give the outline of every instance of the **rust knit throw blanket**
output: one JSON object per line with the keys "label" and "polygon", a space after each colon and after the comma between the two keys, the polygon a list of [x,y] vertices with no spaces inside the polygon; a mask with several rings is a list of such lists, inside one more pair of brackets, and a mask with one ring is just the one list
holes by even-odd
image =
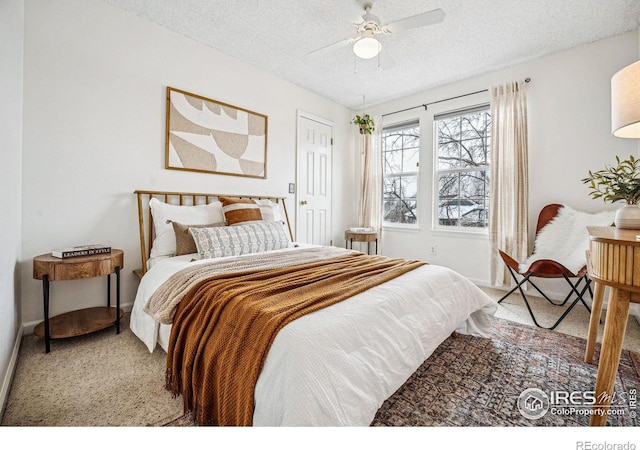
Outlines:
{"label": "rust knit throw blanket", "polygon": [[247,272],[218,274],[195,285],[178,305],[174,319],[167,356],[166,388],[175,396],[183,395],[185,412],[192,411],[195,423],[202,425],[243,426],[252,425],[255,385],[271,345],[279,330],[292,321],[304,315],[336,303],[423,265],[424,262],[353,253],[337,258],[290,267]]}

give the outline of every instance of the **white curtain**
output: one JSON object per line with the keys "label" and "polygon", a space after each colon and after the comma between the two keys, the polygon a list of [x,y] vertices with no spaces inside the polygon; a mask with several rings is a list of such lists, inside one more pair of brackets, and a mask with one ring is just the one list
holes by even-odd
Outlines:
{"label": "white curtain", "polygon": [[359,134],[358,138],[361,160],[361,182],[359,208],[359,227],[370,227],[380,234],[382,222],[382,155],[381,151],[382,143],[381,124],[382,116],[376,116],[371,118],[373,119],[375,126],[375,130],[372,135],[366,134]]}
{"label": "white curtain", "polygon": [[497,250],[501,250],[517,261],[524,261],[528,255],[528,139],[525,82],[515,82],[491,88],[491,140],[491,186],[489,231],[491,256],[490,261],[491,282],[495,286],[510,285],[510,277]]}

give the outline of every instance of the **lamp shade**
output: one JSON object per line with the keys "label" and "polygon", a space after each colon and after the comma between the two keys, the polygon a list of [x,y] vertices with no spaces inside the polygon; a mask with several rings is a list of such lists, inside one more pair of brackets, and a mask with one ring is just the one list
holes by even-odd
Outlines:
{"label": "lamp shade", "polygon": [[381,49],[381,45],[379,41],[372,37],[365,37],[356,41],[353,46],[353,50],[355,54],[359,57],[363,59],[370,59],[376,56],[380,53]]}
{"label": "lamp shade", "polygon": [[622,138],[640,138],[640,60],[622,69],[613,76],[611,82],[612,108],[612,132],[614,136]]}

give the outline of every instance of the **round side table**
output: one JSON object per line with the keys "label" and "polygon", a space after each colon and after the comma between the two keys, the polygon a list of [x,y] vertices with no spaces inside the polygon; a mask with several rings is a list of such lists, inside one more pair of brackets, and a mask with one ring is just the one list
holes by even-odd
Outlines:
{"label": "round side table", "polygon": [[345,233],[345,248],[349,248],[349,242],[350,244],[350,248],[353,249],[353,242],[367,242],[367,254],[370,254],[370,243],[373,242],[375,243],[375,250],[374,254],[377,254],[378,244],[378,232],[357,232],[346,230]]}
{"label": "round side table", "polygon": [[[33,277],[43,282],[44,321],[37,325],[34,330],[35,336],[44,337],[46,354],[50,352],[50,340],[54,339],[72,337],[86,334],[104,329],[115,324],[117,335],[120,331],[120,320],[124,314],[120,307],[120,271],[123,267],[124,255],[122,250],[112,249],[110,253],[88,256],[65,258],[55,258],[50,253],[37,256],[33,259]],[[107,306],[80,309],[49,318],[49,281],[73,280],[90,278],[107,275]],[[111,307],[111,273],[116,273],[116,308]]]}

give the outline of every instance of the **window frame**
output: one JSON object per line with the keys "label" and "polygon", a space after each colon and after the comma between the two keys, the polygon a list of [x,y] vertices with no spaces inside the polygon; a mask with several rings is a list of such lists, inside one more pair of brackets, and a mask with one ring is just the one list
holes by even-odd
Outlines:
{"label": "window frame", "polygon": [[[485,112],[491,115],[490,103],[482,103],[444,112],[434,115],[433,120],[433,168],[432,172],[433,180],[432,208],[432,230],[437,232],[452,233],[466,233],[474,235],[488,236],[488,222],[490,193],[490,185],[487,181],[487,188],[486,205],[485,209],[487,217],[484,219],[487,225],[482,227],[472,226],[464,226],[459,224],[453,225],[440,225],[440,176],[444,173],[455,173],[459,174],[477,172],[484,172],[486,177],[488,176],[490,182],[491,170],[491,149],[492,137],[490,124],[488,127],[487,134],[484,139],[487,139],[487,158],[484,165],[442,169],[439,166],[440,151],[439,138],[440,138],[438,125],[440,121],[444,119],[464,116],[479,112]],[[460,142],[465,141],[461,137]]]}
{"label": "window frame", "polygon": [[[382,168],[382,226],[386,228],[392,228],[410,230],[415,230],[419,228],[420,220],[420,210],[419,206],[420,188],[420,164],[422,140],[422,133],[420,132],[421,124],[419,118],[408,120],[388,125],[383,127],[381,133],[382,146],[381,150]],[[415,177],[416,188],[415,203],[416,204],[415,223],[395,222],[385,221],[385,180],[389,177]],[[385,151],[385,133],[407,129],[416,128],[418,131],[418,143],[416,147],[409,147],[416,149],[417,163],[414,171],[406,171],[403,166],[403,171],[387,174],[385,166],[387,160],[385,154],[389,151]],[[406,150],[403,145],[401,150]]]}

